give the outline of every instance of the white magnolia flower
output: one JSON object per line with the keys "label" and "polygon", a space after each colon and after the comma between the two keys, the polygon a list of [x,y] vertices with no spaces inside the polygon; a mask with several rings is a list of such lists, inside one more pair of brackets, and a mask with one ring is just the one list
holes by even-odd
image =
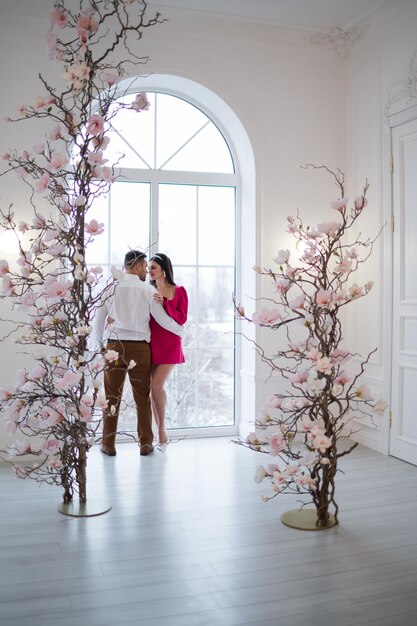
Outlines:
{"label": "white magnolia flower", "polygon": [[287,263],[289,259],[290,255],[290,251],[287,249],[283,250],[279,250],[278,255],[273,259],[276,264],[281,265]]}

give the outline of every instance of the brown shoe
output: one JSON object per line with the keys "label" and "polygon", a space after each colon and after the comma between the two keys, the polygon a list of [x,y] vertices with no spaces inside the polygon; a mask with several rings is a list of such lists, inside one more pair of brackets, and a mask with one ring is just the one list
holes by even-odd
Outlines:
{"label": "brown shoe", "polygon": [[107,447],[102,445],[100,449],[102,453],[108,456],[114,457],[117,453],[116,450],[112,450]]}
{"label": "brown shoe", "polygon": [[154,450],[154,446],[150,444],[145,444],[141,446],[140,447],[140,455],[142,456],[146,456],[153,452]]}

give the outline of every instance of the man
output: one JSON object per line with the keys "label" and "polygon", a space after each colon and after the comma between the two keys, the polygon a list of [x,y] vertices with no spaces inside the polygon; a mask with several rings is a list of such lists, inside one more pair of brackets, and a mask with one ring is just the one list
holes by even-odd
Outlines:
{"label": "man", "polygon": [[[183,334],[183,328],[167,315],[162,305],[154,299],[155,288],[145,282],[147,271],[146,253],[131,249],[125,256],[123,277],[105,295],[102,303],[95,316],[91,340],[94,351],[103,348],[103,338],[107,338],[106,352],[113,351],[118,352],[118,358],[110,362],[104,373],[104,386],[108,405],[104,414],[101,452],[111,457],[116,455],[115,444],[119,412],[126,372],[129,376],[137,411],[137,428],[141,455],[145,456],[153,452],[152,414],[149,394],[150,390],[151,358],[149,343],[150,339],[149,319],[151,314],[158,323],[166,329],[180,336]],[[105,328],[109,318],[112,322]]]}

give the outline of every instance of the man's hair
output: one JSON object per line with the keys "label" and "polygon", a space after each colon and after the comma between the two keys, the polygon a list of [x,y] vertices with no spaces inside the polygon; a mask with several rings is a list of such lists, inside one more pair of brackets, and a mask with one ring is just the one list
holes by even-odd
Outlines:
{"label": "man's hair", "polygon": [[141,262],[145,260],[147,257],[146,253],[136,250],[131,250],[126,253],[124,260],[124,268],[127,269],[132,269],[135,265],[137,262]]}

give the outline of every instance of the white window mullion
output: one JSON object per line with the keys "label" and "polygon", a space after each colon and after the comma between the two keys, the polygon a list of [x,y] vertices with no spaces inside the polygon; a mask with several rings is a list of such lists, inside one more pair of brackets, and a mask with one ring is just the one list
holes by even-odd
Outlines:
{"label": "white window mullion", "polygon": [[155,182],[151,183],[150,204],[150,238],[149,247],[150,255],[157,253],[159,245],[159,184]]}
{"label": "white window mullion", "polygon": [[199,186],[196,186],[196,222],[195,226],[196,248],[196,272],[195,303],[195,307],[194,311],[196,331],[195,350],[195,392],[197,415],[200,411],[199,377],[198,374],[199,363],[198,359],[200,342],[200,337],[199,308],[200,304],[199,285],[199,214]]}

